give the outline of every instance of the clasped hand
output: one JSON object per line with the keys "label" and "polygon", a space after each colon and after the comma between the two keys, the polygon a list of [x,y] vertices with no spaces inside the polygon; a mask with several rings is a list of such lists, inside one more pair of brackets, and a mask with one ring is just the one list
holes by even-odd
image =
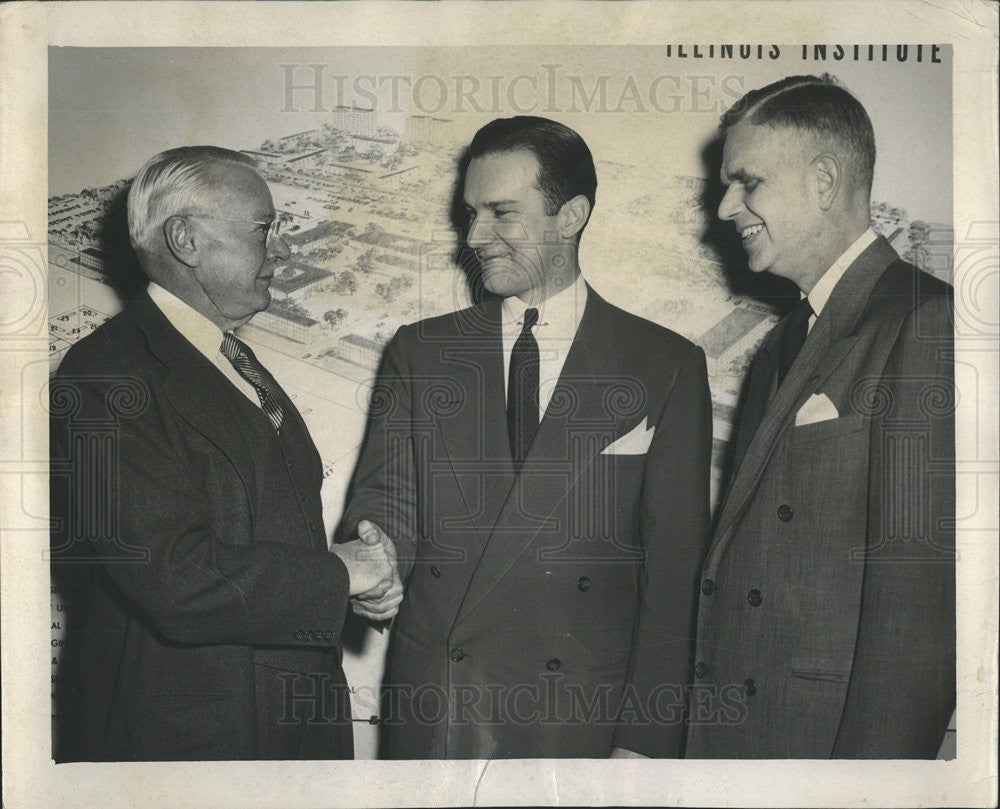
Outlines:
{"label": "clasped hand", "polygon": [[388,620],[396,614],[403,597],[403,585],[398,572],[395,544],[380,527],[370,521],[362,520],[358,526],[359,539],[333,546],[333,551],[341,558],[348,570],[350,581],[350,594],[353,611],[360,616],[376,622]]}

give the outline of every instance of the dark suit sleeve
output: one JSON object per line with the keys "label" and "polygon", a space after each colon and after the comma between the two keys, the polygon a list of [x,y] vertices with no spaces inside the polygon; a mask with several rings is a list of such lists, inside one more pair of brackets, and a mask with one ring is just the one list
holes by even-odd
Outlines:
{"label": "dark suit sleeve", "polygon": [[[106,429],[108,402],[117,383],[138,379],[135,373],[85,360],[79,363],[71,351],[53,382],[52,459],[84,457],[70,452],[70,440],[110,443],[73,471],[68,486],[53,484],[54,504],[67,503],[70,510],[52,514],[58,526],[54,560],[70,542],[69,525],[76,524],[93,540],[90,544],[101,558],[103,569],[133,612],[137,612],[165,638],[178,643],[268,646],[328,646],[337,641],[346,612],[349,586],[346,568],[334,554],[309,548],[301,536],[252,537],[253,505],[234,470],[212,483],[232,492],[230,513],[220,513],[192,468],[192,457],[182,444],[175,414],[157,393],[155,381],[147,380],[150,402],[139,414],[118,419],[110,435]],[[91,433],[70,439],[70,418],[62,413],[62,397],[76,402],[72,420],[78,427],[91,419]],[[105,475],[105,467],[114,467],[114,477]]]}
{"label": "dark suit sleeve", "polygon": [[709,488],[711,453],[712,414],[704,352],[693,346],[680,366],[656,428],[647,458],[641,505],[641,540],[646,554],[640,589],[640,609],[632,641],[632,650],[626,687],[634,692],[638,704],[645,707],[652,722],[644,723],[622,712],[613,744],[652,757],[680,757],[684,732],[683,715],[693,644],[697,585],[709,535]]}
{"label": "dark suit sleeve", "polygon": [[402,326],[387,347],[371,397],[367,432],[353,480],[342,525],[345,536],[354,536],[360,520],[369,520],[380,526],[396,544],[400,576],[405,581],[413,566],[416,543],[417,505],[412,432],[411,374],[406,351],[411,328]]}
{"label": "dark suit sleeve", "polygon": [[865,566],[858,636],[847,698],[833,753],[834,758],[935,758],[955,703],[955,596],[954,529],[955,499],[952,326],[950,299],[939,295],[913,312],[904,324],[885,368],[880,393],[889,410],[875,421],[871,442],[868,556]]}

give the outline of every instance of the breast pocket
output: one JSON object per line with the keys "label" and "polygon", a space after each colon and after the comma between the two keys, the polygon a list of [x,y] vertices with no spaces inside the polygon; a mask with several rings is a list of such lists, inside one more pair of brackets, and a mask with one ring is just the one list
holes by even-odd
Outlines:
{"label": "breast pocket", "polygon": [[859,414],[851,414],[845,416],[793,427],[790,437],[792,445],[803,445],[821,441],[827,441],[860,432],[865,427],[865,418]]}
{"label": "breast pocket", "polygon": [[788,445],[786,479],[792,500],[789,504],[794,511],[796,524],[809,526],[814,537],[851,537],[855,543],[864,541],[863,520],[867,510],[869,432],[865,429],[865,419],[859,415],[852,415],[796,427],[791,431]]}

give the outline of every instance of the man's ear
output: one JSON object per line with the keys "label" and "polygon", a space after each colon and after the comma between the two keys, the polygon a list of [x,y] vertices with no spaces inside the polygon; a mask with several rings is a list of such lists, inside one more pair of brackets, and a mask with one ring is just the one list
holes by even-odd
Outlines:
{"label": "man's ear", "polygon": [[564,239],[571,239],[579,233],[587,222],[591,211],[590,203],[584,195],[577,195],[564,203],[561,207],[559,213],[559,234]]}
{"label": "man's ear", "polygon": [[181,216],[171,216],[163,224],[163,233],[166,245],[175,259],[190,267],[198,266],[199,261],[198,251],[194,241],[193,234],[185,217]]}
{"label": "man's ear", "polygon": [[842,161],[835,154],[829,153],[822,153],[814,159],[812,165],[818,201],[821,210],[829,211],[840,192],[844,181]]}

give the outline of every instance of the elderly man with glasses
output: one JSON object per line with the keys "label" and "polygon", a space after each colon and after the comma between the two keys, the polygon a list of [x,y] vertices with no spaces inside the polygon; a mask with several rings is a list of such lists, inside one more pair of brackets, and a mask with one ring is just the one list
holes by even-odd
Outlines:
{"label": "elderly man with glasses", "polygon": [[346,758],[353,756],[350,711],[338,642],[350,595],[386,593],[392,582],[392,544],[376,537],[328,547],[320,499],[321,461],[303,420],[288,396],[233,330],[269,305],[274,266],[288,256],[268,188],[246,155],[213,147],[184,147],[163,152],[147,162],[133,182],[128,201],[129,236],[150,283],[147,292],[68,352],[51,384],[53,563],[68,562],[85,577],[85,596],[74,629],[79,633],[77,727],[61,729],[76,745],[62,757],[78,760],[140,760]]}

